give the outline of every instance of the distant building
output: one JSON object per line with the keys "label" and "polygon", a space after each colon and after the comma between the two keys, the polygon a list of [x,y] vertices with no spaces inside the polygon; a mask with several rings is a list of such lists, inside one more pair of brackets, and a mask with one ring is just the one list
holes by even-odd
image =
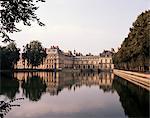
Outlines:
{"label": "distant building", "polygon": [[[97,70],[113,70],[114,66],[113,62],[112,61],[112,57],[113,53],[112,51],[108,51],[104,50],[104,52],[99,55],[92,55],[91,53],[87,55],[86,56],[80,53],[77,53],[75,50],[73,54],[71,51],[65,52],[61,51],[58,46],[51,46],[51,48],[47,48],[46,51],[47,55],[46,59],[44,59],[42,64],[35,68],[38,69],[75,69],[86,70],[84,69],[90,70],[88,69]],[[31,65],[28,65],[26,60],[23,60],[21,55],[20,59],[15,67],[15,69],[24,69],[31,68]]]}
{"label": "distant building", "polygon": [[82,69],[82,70],[86,69],[101,70],[113,70],[114,66],[112,62],[112,57],[108,57],[96,56],[77,56],[75,57],[74,58],[74,69]]}

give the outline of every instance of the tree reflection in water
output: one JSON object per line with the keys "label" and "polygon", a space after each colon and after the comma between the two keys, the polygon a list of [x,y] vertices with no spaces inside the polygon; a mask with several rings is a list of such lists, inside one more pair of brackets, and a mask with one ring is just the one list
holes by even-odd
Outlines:
{"label": "tree reflection in water", "polygon": [[0,95],[4,95],[8,97],[9,99],[13,99],[16,95],[16,93],[19,93],[19,80],[18,82],[17,78],[14,78],[12,73],[2,73],[0,77]]}
{"label": "tree reflection in water", "polygon": [[113,86],[117,92],[120,97],[120,101],[124,110],[126,116],[127,115],[129,117],[139,117],[137,118],[145,117],[143,118],[149,117],[149,91],[146,90],[140,87],[136,86],[133,84],[121,78],[116,76],[113,82]]}
{"label": "tree reflection in water", "polygon": [[0,76],[0,95],[3,95],[10,99],[10,101],[9,102],[5,102],[5,100],[0,101],[0,118],[4,118],[4,117],[12,108],[16,106],[18,107],[21,105],[15,104],[11,104],[19,100],[23,100],[25,98],[14,98],[16,97],[16,93],[19,93],[19,82],[16,77],[15,79],[13,75],[11,72],[7,72],[9,73],[1,73]]}
{"label": "tree reflection in water", "polygon": [[22,86],[21,84],[23,91],[24,95],[25,93],[26,98],[28,98],[33,101],[38,101],[41,97],[44,92],[46,92],[46,85],[39,76],[33,75],[32,76],[27,78],[25,82],[25,80],[22,81]]}

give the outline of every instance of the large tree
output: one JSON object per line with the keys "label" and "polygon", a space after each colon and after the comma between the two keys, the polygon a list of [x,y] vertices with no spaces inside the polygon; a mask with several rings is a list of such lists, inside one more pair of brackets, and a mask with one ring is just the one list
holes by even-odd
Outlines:
{"label": "large tree", "polygon": [[9,44],[5,47],[0,47],[0,64],[1,70],[6,70],[13,69],[14,65],[16,64],[19,59],[20,52],[19,54],[20,49],[17,48],[15,43],[13,42]]}
{"label": "large tree", "polygon": [[26,58],[28,65],[32,65],[32,69],[34,67],[36,67],[41,64],[46,57],[47,56],[46,51],[43,47],[42,48],[41,42],[37,41],[32,41],[24,47],[24,51],[23,56],[25,60]]}
{"label": "large tree", "polygon": [[113,59],[114,61],[115,67],[121,69],[132,70],[139,71],[137,70],[144,71],[148,70],[150,57],[149,53],[150,49],[150,10],[144,12],[139,15],[134,23],[132,28],[130,28],[130,31],[127,38],[126,37],[121,46],[121,47],[118,52],[114,55]]}
{"label": "large tree", "polygon": [[22,22],[23,22],[24,25],[30,26],[32,21],[37,21],[37,23],[41,26],[43,26],[44,25],[37,16],[35,12],[39,7],[36,6],[36,3],[40,1],[41,2],[45,2],[45,0],[0,0],[0,36],[3,40],[4,42],[11,41],[10,36],[9,38],[9,33],[12,33],[22,31],[16,27],[16,24]]}

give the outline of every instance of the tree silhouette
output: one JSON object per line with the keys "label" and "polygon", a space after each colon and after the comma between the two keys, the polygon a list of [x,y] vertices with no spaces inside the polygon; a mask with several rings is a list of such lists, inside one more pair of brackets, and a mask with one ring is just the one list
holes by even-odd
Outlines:
{"label": "tree silhouette", "polygon": [[24,56],[25,60],[26,58],[29,66],[31,63],[33,69],[34,65],[35,67],[41,64],[42,63],[44,58],[46,58],[47,54],[46,55],[46,50],[42,47],[41,42],[37,41],[31,41],[30,43],[25,46],[23,56],[24,54],[23,58]]}
{"label": "tree silhouette", "polygon": [[9,38],[8,34],[11,33],[22,31],[16,27],[16,24],[22,22],[23,22],[24,25],[31,26],[31,22],[34,21],[36,21],[40,26],[44,26],[44,25],[37,16],[35,12],[39,7],[36,6],[36,3],[40,1],[41,2],[45,2],[45,0],[0,0],[0,34],[3,39],[4,42],[11,41],[10,36]]}
{"label": "tree silhouette", "polygon": [[0,45],[0,67],[1,65],[0,69],[3,70],[13,69],[14,65],[15,64],[16,64],[19,59],[20,52],[19,54],[20,49],[17,48],[15,43],[13,42],[9,44],[5,47],[1,47]]}
{"label": "tree silhouette", "polygon": [[23,100],[25,98],[16,98],[18,99],[13,99],[8,102],[2,101],[0,101],[0,118],[4,118],[4,117],[12,108],[16,106],[19,107],[21,106],[17,104],[11,104],[14,102],[19,100]]}

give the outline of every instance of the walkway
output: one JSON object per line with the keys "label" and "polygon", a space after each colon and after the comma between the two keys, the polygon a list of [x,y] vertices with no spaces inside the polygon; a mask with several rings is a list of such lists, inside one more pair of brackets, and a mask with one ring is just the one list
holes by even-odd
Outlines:
{"label": "walkway", "polygon": [[127,71],[114,69],[114,74],[131,82],[146,89],[150,91],[150,74],[139,73],[137,72]]}

